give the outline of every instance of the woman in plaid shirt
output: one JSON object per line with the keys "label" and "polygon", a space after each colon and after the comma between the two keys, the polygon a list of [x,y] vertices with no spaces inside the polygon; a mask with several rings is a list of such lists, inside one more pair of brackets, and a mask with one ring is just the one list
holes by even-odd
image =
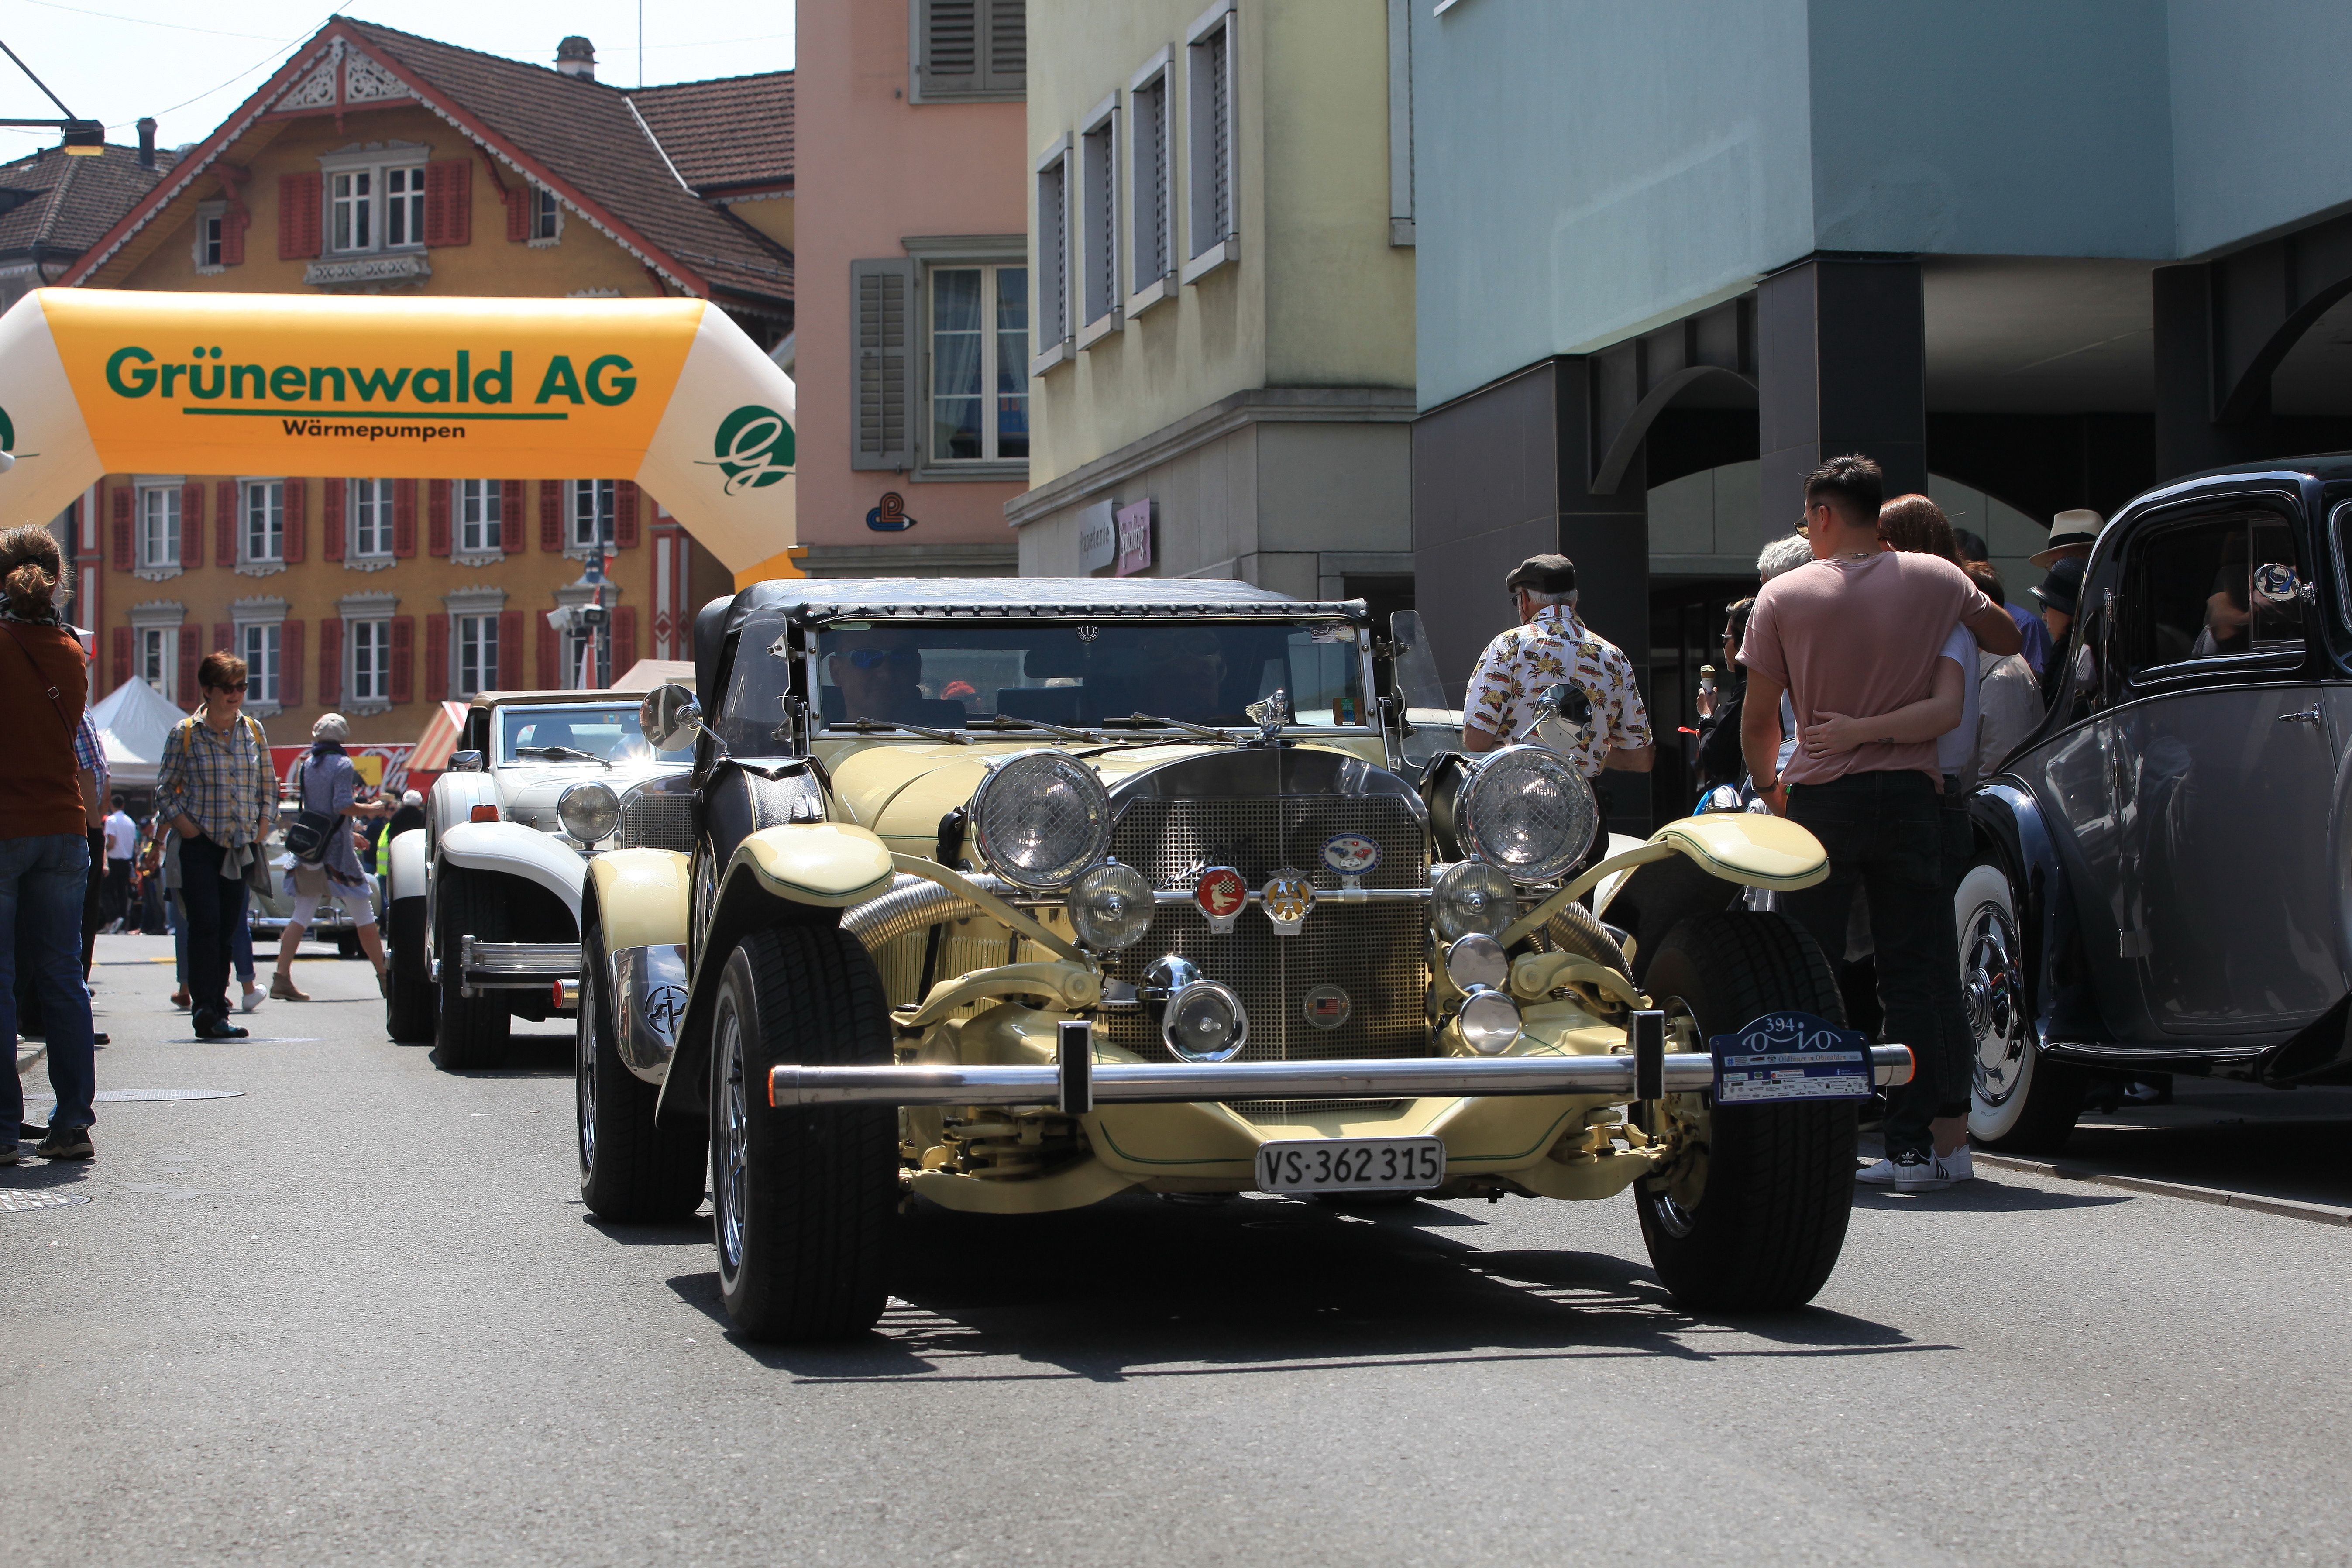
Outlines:
{"label": "woman in plaid shirt", "polygon": [[159,766],[158,811],[180,837],[182,890],[189,934],[189,982],[194,1033],[202,1038],[244,1038],[248,1031],[229,1022],[227,990],[233,931],[246,917],[247,880],[268,876],[260,856],[276,817],[277,784],[263,726],[241,711],[248,678],[246,661],[224,650],[208,654],[198,667],[204,706],[172,730]]}

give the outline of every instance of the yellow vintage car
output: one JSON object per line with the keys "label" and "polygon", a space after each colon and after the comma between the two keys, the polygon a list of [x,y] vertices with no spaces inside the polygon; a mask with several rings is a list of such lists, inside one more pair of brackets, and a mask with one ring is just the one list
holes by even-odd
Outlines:
{"label": "yellow vintage car", "polygon": [[[697,620],[698,687],[649,693],[641,721],[657,751],[693,740],[691,853],[635,847],[596,857],[583,890],[576,1067],[581,1191],[591,1210],[615,1222],[685,1217],[710,1187],[724,1304],[748,1335],[789,1341],[862,1331],[883,1310],[899,1210],[917,1199],[970,1215],[1047,1213],[1132,1193],[1192,1196],[1259,1192],[1347,1204],[1500,1196],[1604,1199],[1632,1188],[1658,1274],[1681,1300],[1711,1309],[1777,1309],[1810,1300],[1835,1266],[1851,1199],[1855,1117],[1848,1100],[1723,1104],[1719,1043],[1768,1018],[1841,1019],[1831,967],[1792,922],[1744,906],[1749,889],[1803,888],[1825,874],[1821,848],[1801,827],[1753,815],[1694,817],[1598,855],[1593,793],[1557,751],[1528,742],[1471,759],[1432,746],[1404,718],[1434,682],[1409,614],[1378,636],[1361,602],[1305,603],[1234,582],[1034,580],[770,582],[707,606]],[[1844,1088],[1907,1078],[1907,1051],[1862,1047]]]}

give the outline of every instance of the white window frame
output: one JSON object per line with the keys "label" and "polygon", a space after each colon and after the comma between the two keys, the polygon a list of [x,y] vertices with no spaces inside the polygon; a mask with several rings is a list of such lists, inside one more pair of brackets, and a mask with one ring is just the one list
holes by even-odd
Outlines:
{"label": "white window frame", "polygon": [[[1186,193],[1186,258],[1180,271],[1181,282],[1190,285],[1213,269],[1238,259],[1238,89],[1236,16],[1231,0],[1221,0],[1193,22],[1186,33],[1187,164]],[[1223,177],[1223,200],[1221,211],[1216,194],[1218,178]]]}
{"label": "white window frame", "polygon": [[[392,594],[349,595],[337,602],[342,626],[341,669],[342,711],[354,717],[388,710],[392,705],[390,691],[391,624],[398,599]],[[368,645],[372,692],[362,693],[361,647],[364,640]]]}
{"label": "white window frame", "polygon": [[1075,339],[1081,352],[1122,326],[1124,290],[1121,286],[1118,234],[1121,193],[1118,94],[1114,90],[1088,111],[1076,138],[1078,203],[1076,226],[1075,305],[1081,321]]}
{"label": "white window frame", "polygon": [[[583,561],[617,553],[617,481],[610,479],[577,479],[565,481],[565,555]],[[583,510],[593,509],[594,526],[605,534],[602,540],[583,538]]]}
{"label": "white window frame", "polygon": [[494,609],[454,613],[451,617],[450,660],[451,700],[468,700],[481,690],[496,689],[499,652],[499,623],[501,612]]}
{"label": "white window frame", "polygon": [[[1028,269],[1026,257],[960,259],[929,258],[920,269],[921,378],[917,416],[918,478],[970,479],[975,478],[1025,477],[1028,456],[1003,457],[997,449],[996,383],[1001,367],[998,319],[999,279],[1005,268]],[[935,279],[941,271],[980,271],[982,320],[981,386],[983,409],[983,458],[965,458],[942,456],[934,447],[937,387],[937,330],[934,300]],[[1024,379],[1023,395],[1026,411],[1034,414]],[[1030,297],[1024,281],[1024,305]]]}
{"label": "white window frame", "polygon": [[463,564],[496,563],[507,554],[508,508],[501,479],[462,479],[452,481],[453,559]]}
{"label": "white window frame", "polygon": [[[284,510],[285,479],[239,479],[236,531],[238,564],[283,566],[285,531]],[[257,502],[262,509],[260,540],[256,539]]]}
{"label": "white window frame", "polygon": [[528,185],[530,205],[528,210],[526,244],[531,247],[546,247],[559,244],[562,237],[564,216],[563,203],[551,188],[534,183]]}
{"label": "white window frame", "polygon": [[[422,144],[391,142],[342,150],[319,158],[323,178],[324,253],[331,258],[424,251],[425,171],[430,160],[431,147]],[[354,226],[367,228],[365,243],[337,243],[338,211],[349,211]],[[396,244],[390,239],[394,200],[404,205],[400,226],[409,233]],[[414,191],[404,189],[396,196],[389,191],[394,171],[400,172],[404,187],[412,172],[416,179]],[[365,180],[365,191],[338,195],[339,179]]]}
{"label": "white window frame", "polygon": [[186,617],[184,605],[172,601],[151,601],[132,605],[126,614],[133,636],[133,654],[137,674],[167,700],[177,702],[177,678],[180,633]]}
{"label": "white window frame", "polygon": [[275,603],[275,608],[236,609],[232,635],[234,650],[247,661],[248,687],[245,708],[259,718],[280,711],[283,671],[283,626],[287,611],[283,600]]}
{"label": "white window frame", "polygon": [[[1125,312],[1132,318],[1178,292],[1176,255],[1179,237],[1174,157],[1174,101],[1171,49],[1164,47],[1134,73],[1129,87],[1127,184],[1129,195],[1129,291]],[[1156,216],[1150,209],[1155,191],[1159,199]]]}
{"label": "white window frame", "polygon": [[1033,354],[1028,372],[1034,378],[1073,358],[1076,351],[1072,322],[1069,206],[1072,141],[1066,132],[1036,158],[1034,165],[1032,244],[1034,303],[1031,310]]}
{"label": "white window frame", "polygon": [[134,494],[134,553],[137,569],[142,574],[174,574],[182,569],[182,541],[184,523],[182,514],[183,479],[138,483]]}
{"label": "white window frame", "polygon": [[227,204],[224,201],[198,203],[191,254],[196,273],[205,276],[223,275],[226,269],[225,258]]}
{"label": "white window frame", "polygon": [[[390,563],[394,557],[394,480],[388,479],[347,479],[345,494],[346,565],[361,563]],[[361,548],[362,499],[364,494],[371,521],[370,528],[380,548],[367,551]]]}

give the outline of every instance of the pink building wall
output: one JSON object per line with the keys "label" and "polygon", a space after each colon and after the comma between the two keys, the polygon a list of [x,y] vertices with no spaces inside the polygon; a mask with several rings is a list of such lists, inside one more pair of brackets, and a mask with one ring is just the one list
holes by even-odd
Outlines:
{"label": "pink building wall", "polygon": [[[917,555],[929,544],[982,544],[1015,549],[1002,507],[1024,483],[915,481],[912,475],[851,469],[850,277],[853,259],[904,257],[903,237],[1021,234],[1026,231],[1025,106],[1020,101],[909,105],[909,6],[902,0],[801,0],[797,14],[796,374],[798,400],[798,539],[805,546],[900,547]],[[887,489],[901,493],[918,526],[899,534],[870,531],[864,519]],[[823,571],[821,547],[806,565]]]}

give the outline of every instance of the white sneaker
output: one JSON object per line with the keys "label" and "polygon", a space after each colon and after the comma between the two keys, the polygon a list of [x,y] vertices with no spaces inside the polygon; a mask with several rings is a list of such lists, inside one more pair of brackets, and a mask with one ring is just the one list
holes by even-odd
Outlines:
{"label": "white sneaker", "polygon": [[1904,1192],[1927,1190],[1946,1184],[1938,1176],[1936,1162],[1932,1153],[1907,1152],[1899,1157],[1881,1160],[1857,1173],[1856,1181],[1860,1184],[1889,1187]]}
{"label": "white sneaker", "polygon": [[266,998],[266,994],[263,990],[257,988],[243,993],[239,1005],[240,1011],[246,1014],[250,1014],[257,1010]]}
{"label": "white sneaker", "polygon": [[1974,1176],[1970,1146],[1965,1142],[1950,1154],[1934,1156],[1935,1174],[1942,1184],[1972,1181]]}

